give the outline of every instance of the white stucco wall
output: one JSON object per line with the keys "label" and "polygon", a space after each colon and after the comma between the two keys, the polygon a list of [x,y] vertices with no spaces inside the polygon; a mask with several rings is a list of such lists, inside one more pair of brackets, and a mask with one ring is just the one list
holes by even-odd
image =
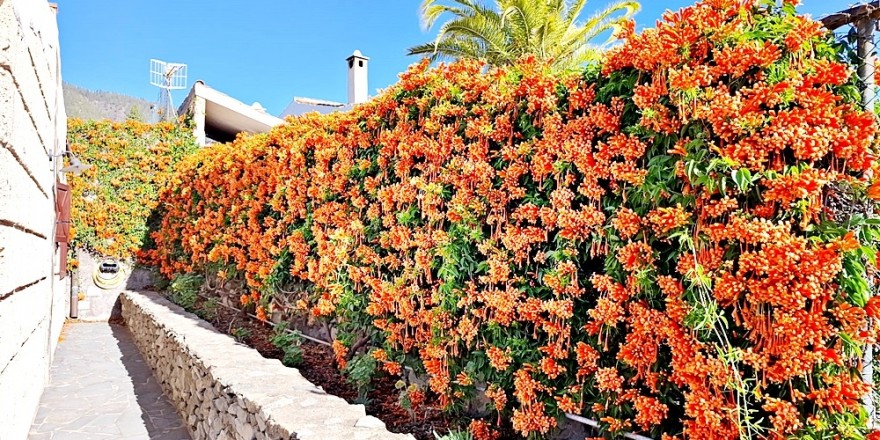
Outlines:
{"label": "white stucco wall", "polygon": [[48,370],[68,307],[69,296],[68,279],[59,280],[59,255],[54,242],[56,161],[50,160],[50,155],[65,148],[66,122],[61,89],[58,35],[55,12],[46,0],[0,0],[0,440],[25,440],[48,375]]}

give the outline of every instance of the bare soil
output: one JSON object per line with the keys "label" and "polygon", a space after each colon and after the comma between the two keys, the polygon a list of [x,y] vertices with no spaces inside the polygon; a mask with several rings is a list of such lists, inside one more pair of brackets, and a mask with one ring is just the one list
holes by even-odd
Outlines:
{"label": "bare soil", "polygon": [[[436,408],[423,409],[412,415],[398,405],[399,390],[394,387],[396,380],[386,374],[375,380],[365,402],[359,401],[356,388],[351,385],[336,367],[334,354],[331,347],[305,340],[302,342],[303,361],[297,368],[305,378],[329,393],[340,397],[351,403],[365,403],[367,413],[382,420],[390,432],[412,434],[419,440],[435,440],[434,431],[442,435],[456,426]],[[235,336],[235,329],[245,329],[247,336],[242,342],[254,348],[266,358],[282,359],[284,353],[270,342],[273,331],[269,325],[256,320],[241,311],[235,311],[219,305],[216,309],[216,316],[210,322],[219,331]]]}

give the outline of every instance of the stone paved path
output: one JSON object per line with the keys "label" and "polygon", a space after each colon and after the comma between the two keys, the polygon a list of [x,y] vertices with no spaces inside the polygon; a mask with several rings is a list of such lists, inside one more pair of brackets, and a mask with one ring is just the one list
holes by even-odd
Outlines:
{"label": "stone paved path", "polygon": [[43,394],[40,405],[30,432],[29,440],[96,440],[109,439],[132,440],[189,440],[190,436],[135,346],[126,327],[105,323],[66,323],[50,372],[50,381]]}

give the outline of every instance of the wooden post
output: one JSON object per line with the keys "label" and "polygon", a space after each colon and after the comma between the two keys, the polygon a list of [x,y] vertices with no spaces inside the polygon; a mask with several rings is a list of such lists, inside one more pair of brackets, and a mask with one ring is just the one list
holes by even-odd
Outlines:
{"label": "wooden post", "polygon": [[874,102],[876,97],[875,80],[875,49],[874,32],[876,28],[876,22],[873,18],[865,16],[855,23],[858,33],[857,52],[860,62],[858,69],[858,74],[863,86],[862,93],[862,105],[866,110],[873,111]]}

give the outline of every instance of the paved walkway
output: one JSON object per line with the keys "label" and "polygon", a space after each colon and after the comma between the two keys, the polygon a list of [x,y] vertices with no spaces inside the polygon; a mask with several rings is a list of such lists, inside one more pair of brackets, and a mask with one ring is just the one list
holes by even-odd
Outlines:
{"label": "paved walkway", "polygon": [[50,381],[43,394],[40,405],[30,432],[29,440],[96,440],[109,439],[132,440],[190,440],[189,436],[177,413],[162,392],[151,371],[136,348],[126,326],[104,323],[69,323],[65,325],[50,372]]}

